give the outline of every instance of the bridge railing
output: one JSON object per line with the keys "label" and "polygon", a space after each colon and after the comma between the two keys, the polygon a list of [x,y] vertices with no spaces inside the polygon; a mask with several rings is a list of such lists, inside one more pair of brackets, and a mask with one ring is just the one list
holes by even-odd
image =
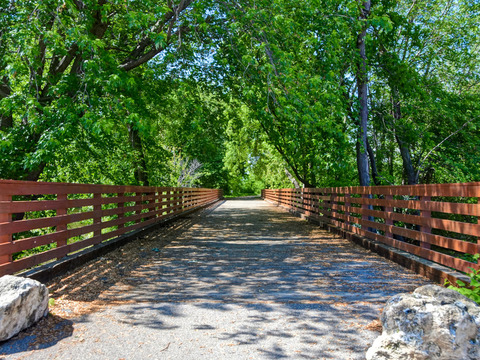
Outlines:
{"label": "bridge railing", "polygon": [[15,273],[49,261],[62,258],[69,254],[172,217],[216,201],[222,197],[222,190],[197,188],[147,187],[35,182],[0,180],[0,276]]}
{"label": "bridge railing", "polygon": [[469,266],[477,270],[480,266],[472,255],[480,253],[480,225],[477,220],[480,215],[480,205],[478,201],[480,194],[480,182],[475,183],[398,186],[348,187],[291,189],[267,189],[262,191],[263,198],[305,215],[320,222],[357,235],[380,242],[442,265],[464,272],[469,271]]}

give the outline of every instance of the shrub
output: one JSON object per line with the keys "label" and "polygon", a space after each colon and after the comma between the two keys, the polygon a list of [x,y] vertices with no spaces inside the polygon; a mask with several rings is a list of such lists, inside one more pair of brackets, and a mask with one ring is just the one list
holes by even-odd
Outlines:
{"label": "shrub", "polygon": [[[462,294],[473,300],[479,304],[480,304],[480,269],[476,270],[470,267],[471,271],[465,274],[470,278],[470,284],[466,284],[462,281],[456,280],[457,286],[453,286],[448,280],[445,281],[445,285],[448,285],[448,288],[457,291]],[[478,261],[480,254],[475,254],[474,259]]]}

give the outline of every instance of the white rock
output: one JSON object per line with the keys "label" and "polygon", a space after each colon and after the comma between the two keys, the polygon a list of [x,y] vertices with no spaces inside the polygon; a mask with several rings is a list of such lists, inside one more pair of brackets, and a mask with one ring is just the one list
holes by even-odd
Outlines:
{"label": "white rock", "polygon": [[383,328],[382,335],[376,339],[366,355],[366,360],[476,360],[480,359],[480,306],[473,301],[455,291],[435,285],[428,285],[416,289],[413,294],[402,294],[392,297],[387,303],[381,317]]}
{"label": "white rock", "polygon": [[32,325],[48,314],[48,290],[44,285],[37,281],[30,279],[8,275],[0,277],[0,341],[4,341],[14,336],[22,330]]}

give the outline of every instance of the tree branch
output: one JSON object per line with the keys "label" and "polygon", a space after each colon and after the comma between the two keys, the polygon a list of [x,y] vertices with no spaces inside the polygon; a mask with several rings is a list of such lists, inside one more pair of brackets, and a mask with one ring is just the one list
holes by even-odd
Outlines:
{"label": "tree branch", "polygon": [[101,39],[104,35],[108,26],[108,23],[102,21],[102,15],[101,8],[109,1],[105,0],[98,0],[98,4],[99,9],[95,10],[93,17],[95,20],[90,30],[90,33],[96,37],[97,39]]}
{"label": "tree branch", "polygon": [[10,96],[11,91],[10,87],[7,84],[3,83],[5,84],[0,84],[0,99],[5,98],[9,96]]}
{"label": "tree branch", "polygon": [[[179,14],[188,8],[188,6],[195,0],[182,0],[179,5],[175,7],[171,6],[171,11],[165,14],[162,19],[159,20],[152,26],[151,31],[155,33],[161,33],[167,24],[169,24],[169,29],[167,35],[166,43],[164,46],[156,48],[154,47],[154,43],[147,35],[141,40],[123,63],[118,67],[126,71],[131,70],[145,63],[161,52],[164,51],[171,42],[172,37],[178,35],[182,32],[188,32],[192,29],[186,26],[179,26],[177,31],[173,33],[171,31],[174,27],[175,22],[178,20]],[[153,47],[150,51],[145,52],[148,47]]]}
{"label": "tree branch", "polygon": [[416,174],[416,177],[419,178],[419,176],[420,172],[424,165],[428,157],[440,146],[446,141],[453,136],[457,134],[471,122],[475,119],[473,118],[466,122],[459,128],[457,130],[446,137],[429,151],[425,157],[419,161],[419,163]]}
{"label": "tree branch", "polygon": [[78,50],[79,49],[78,44],[74,43],[68,51],[66,55],[60,60],[56,68],[54,69],[53,70],[52,75],[54,75],[59,74],[64,72],[74,59]]}
{"label": "tree branch", "polygon": [[166,49],[171,43],[171,39],[181,31],[188,32],[192,29],[186,26],[185,27],[181,27],[174,33],[170,35],[172,36],[167,37],[167,40],[164,46],[152,49],[143,55],[136,59],[130,60],[120,65],[119,68],[128,71],[133,69],[147,62],[160,53]]}

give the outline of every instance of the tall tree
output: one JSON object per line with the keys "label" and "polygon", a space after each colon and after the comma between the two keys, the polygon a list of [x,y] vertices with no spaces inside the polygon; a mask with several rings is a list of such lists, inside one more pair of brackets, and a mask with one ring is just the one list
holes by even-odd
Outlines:
{"label": "tall tree", "polygon": [[360,19],[364,24],[360,32],[357,37],[358,61],[356,77],[359,107],[359,126],[357,138],[357,143],[356,147],[357,151],[357,164],[360,186],[370,186],[370,178],[367,146],[368,140],[368,83],[367,60],[365,43],[365,39],[367,30],[367,20],[371,10],[371,1],[364,1],[360,13]]}

